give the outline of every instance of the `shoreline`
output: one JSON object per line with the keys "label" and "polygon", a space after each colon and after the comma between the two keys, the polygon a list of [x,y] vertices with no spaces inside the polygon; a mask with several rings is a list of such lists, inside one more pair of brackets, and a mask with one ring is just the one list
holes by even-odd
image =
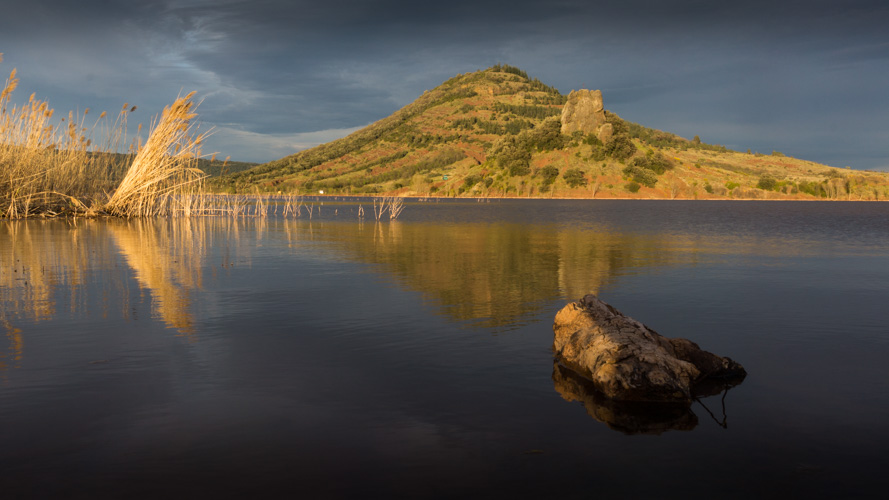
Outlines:
{"label": "shoreline", "polygon": [[726,201],[791,202],[889,202],[889,199],[883,200],[866,200],[795,198],[775,198],[771,199],[757,198],[652,198],[608,197],[538,197],[464,196],[451,197],[447,196],[390,195],[374,194],[339,194],[335,195],[325,194],[288,194],[256,193],[246,194],[218,193],[210,193],[211,196],[238,196],[271,198],[280,197],[284,198],[289,197],[311,198],[320,199],[355,198],[371,199],[376,198],[398,198],[418,200],[462,200],[482,202],[486,200],[535,200],[544,201],[567,200],[585,200],[594,201],[598,200],[617,201],[698,201],[703,202]]}

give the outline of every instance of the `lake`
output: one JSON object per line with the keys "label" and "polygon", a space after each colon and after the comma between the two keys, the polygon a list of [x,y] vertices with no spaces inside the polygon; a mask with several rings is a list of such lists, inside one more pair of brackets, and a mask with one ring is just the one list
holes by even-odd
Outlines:
{"label": "lake", "polygon": [[[409,200],[397,221],[376,221],[369,200],[308,200],[314,211],[286,217],[272,205],[270,217],[121,220],[0,221],[0,493],[5,498],[297,497],[302,498],[411,497],[628,498],[883,497],[889,435],[889,204],[845,202],[738,202],[563,200]],[[749,374],[740,386],[695,402],[684,415],[630,414],[609,407],[553,369],[552,320],[562,306],[591,292],[667,337],[687,337],[707,350],[742,362]]]}

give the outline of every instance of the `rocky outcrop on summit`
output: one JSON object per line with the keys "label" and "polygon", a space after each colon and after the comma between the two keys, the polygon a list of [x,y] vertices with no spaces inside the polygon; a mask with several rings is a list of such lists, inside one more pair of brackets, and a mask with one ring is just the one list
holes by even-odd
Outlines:
{"label": "rocky outcrop on summit", "polygon": [[578,131],[586,135],[593,133],[604,143],[608,142],[611,138],[613,131],[612,125],[606,122],[602,94],[600,90],[589,90],[583,89],[570,92],[563,108],[561,116],[561,133],[568,135]]}
{"label": "rocky outcrop on summit", "polygon": [[712,393],[713,382],[727,387],[738,384],[747,374],[741,365],[727,357],[721,357],[703,350],[687,339],[671,339],[664,337],[637,321],[624,315],[592,294],[570,304],[557,313],[553,327],[555,336],[553,347],[557,362],[589,380],[605,397],[619,401],[690,403],[701,392]]}

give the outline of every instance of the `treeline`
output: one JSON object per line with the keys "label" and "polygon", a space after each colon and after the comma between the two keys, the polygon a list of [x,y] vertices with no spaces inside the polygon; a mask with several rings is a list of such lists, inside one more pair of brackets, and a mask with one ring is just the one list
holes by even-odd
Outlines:
{"label": "treeline", "polygon": [[637,149],[630,136],[626,123],[617,116],[606,111],[606,122],[612,125],[612,138],[604,145],[593,132],[583,138],[583,143],[593,146],[592,147],[590,159],[594,161],[602,161],[609,157],[620,162],[624,162],[632,157],[636,153]]}
{"label": "treeline", "polygon": [[491,67],[488,71],[497,72],[502,72],[516,75],[521,77],[525,79],[529,78],[526,72],[516,67],[505,64],[500,64],[498,63]]}
{"label": "treeline", "polygon": [[606,110],[606,119],[610,123],[617,129],[619,128],[631,138],[640,140],[651,146],[662,148],[672,148],[684,150],[689,149],[696,149],[723,152],[731,151],[723,145],[713,145],[702,142],[697,135],[692,141],[671,133],[646,127],[639,124],[622,119],[616,114]]}
{"label": "treeline", "polygon": [[502,124],[497,122],[471,117],[473,118],[463,118],[455,120],[452,125],[455,129],[470,130],[478,130],[486,134],[499,135],[503,135],[508,134],[513,135],[517,134],[523,130],[533,128],[534,124],[526,120],[511,120]]}
{"label": "treeline", "polygon": [[556,88],[545,84],[536,78],[530,78],[526,72],[516,67],[505,64],[496,64],[487,70],[489,71],[496,72],[501,72],[516,75],[528,81],[531,91],[540,91],[545,93],[554,95],[559,97],[559,102],[554,102],[551,104],[563,104],[567,98],[560,93]]}
{"label": "treeline", "polygon": [[557,119],[549,118],[533,129],[523,131],[515,136],[504,136],[489,149],[488,156],[494,158],[498,167],[507,171],[510,176],[522,176],[530,173],[530,163],[533,152],[540,152],[561,149],[567,144],[568,137],[561,134],[561,122]]}
{"label": "treeline", "polygon": [[257,163],[210,159],[197,159],[197,167],[211,177],[217,177],[223,175],[239,172],[255,167],[259,164]]}
{"label": "treeline", "polygon": [[540,120],[553,116],[561,115],[561,109],[552,107],[533,105],[515,105],[506,103],[496,102],[493,108],[494,111],[502,113],[510,113],[522,117],[532,118]]}
{"label": "treeline", "polygon": [[876,186],[877,183],[871,184],[866,176],[844,175],[837,171],[830,171],[825,179],[819,180],[794,182],[790,180],[780,180],[768,175],[761,176],[756,184],[756,188],[766,191],[773,191],[788,194],[804,193],[819,198],[833,199],[858,197],[865,199],[880,199],[881,193]]}
{"label": "treeline", "polygon": [[[353,169],[353,172],[362,172],[375,167],[378,166],[395,162],[411,153],[411,150],[405,149],[363,164],[359,165]],[[319,173],[313,176],[313,181],[317,183],[317,182],[341,176],[343,173],[332,169],[327,171]]]}
{"label": "treeline", "polygon": [[473,89],[466,87],[468,88],[460,88],[449,91],[434,101],[429,107],[432,107],[451,102],[456,100],[474,97],[478,95]]}
{"label": "treeline", "polygon": [[632,159],[622,171],[625,177],[629,180],[643,186],[654,187],[658,180],[658,176],[674,168],[673,162],[659,152],[642,156],[638,156]]}
{"label": "treeline", "polygon": [[420,161],[400,168],[393,168],[387,171],[372,175],[358,175],[350,177],[340,177],[335,179],[322,181],[312,180],[307,181],[303,186],[306,190],[311,191],[322,189],[328,192],[335,192],[349,189],[352,193],[369,192],[378,192],[377,186],[367,190],[365,186],[395,181],[406,181],[394,185],[395,189],[402,187],[416,175],[429,172],[446,167],[467,157],[463,152],[453,149],[446,149],[429,158]]}

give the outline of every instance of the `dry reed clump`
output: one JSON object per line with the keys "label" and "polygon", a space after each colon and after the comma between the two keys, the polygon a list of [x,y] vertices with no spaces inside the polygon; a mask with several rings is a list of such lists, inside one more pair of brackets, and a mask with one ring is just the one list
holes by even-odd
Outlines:
{"label": "dry reed clump", "polygon": [[[0,92],[0,216],[10,218],[26,217],[38,213],[53,215],[71,212],[89,212],[98,208],[101,201],[98,196],[111,187],[111,182],[122,166],[122,156],[97,153],[93,135],[99,123],[106,118],[104,112],[90,128],[85,124],[89,109],[79,116],[70,113],[56,125],[52,124],[53,111],[45,101],[37,100],[32,93],[27,103],[20,106],[11,105],[10,96],[19,83],[14,69]],[[125,129],[126,115],[122,113],[116,126],[111,128],[115,133],[107,135],[104,146],[117,148],[124,138],[119,132]]]}
{"label": "dry reed clump", "polygon": [[127,147],[127,116],[137,108],[125,104],[115,121],[111,124],[103,111],[91,125],[87,123],[88,109],[78,115],[72,112],[57,122],[53,121],[54,110],[32,94],[27,103],[19,106],[11,104],[10,96],[19,83],[14,69],[0,92],[0,217],[12,219],[32,216],[91,215],[106,213],[123,216],[199,214],[203,206],[198,195],[204,173],[195,167],[200,154],[200,144],[207,134],[194,136],[194,129],[188,122],[194,117],[192,95],[178,98],[171,107],[166,108],[143,146],[136,140],[129,144],[127,154],[118,153]]}
{"label": "dry reed clump", "polygon": [[168,215],[195,215],[203,212],[203,179],[207,176],[196,166],[202,150],[200,146],[207,134],[195,135],[194,126],[189,122],[198,115],[192,112],[194,106],[193,92],[184,97],[178,97],[171,106],[165,107],[161,116],[152,126],[147,141],[138,151],[125,176],[105,206],[106,211],[114,215],[133,217]]}

